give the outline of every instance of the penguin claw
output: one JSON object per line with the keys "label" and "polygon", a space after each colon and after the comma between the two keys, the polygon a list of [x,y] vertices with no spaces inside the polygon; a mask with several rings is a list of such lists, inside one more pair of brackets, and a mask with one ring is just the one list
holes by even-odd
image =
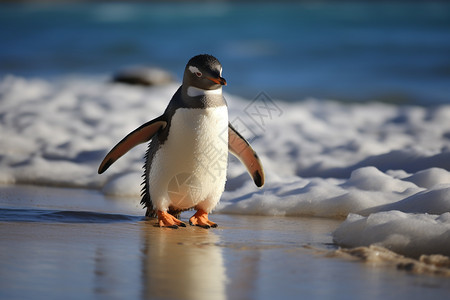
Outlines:
{"label": "penguin claw", "polygon": [[200,210],[197,211],[195,215],[190,218],[189,223],[192,226],[198,226],[207,229],[214,228],[218,227],[218,225],[208,219],[208,214],[204,211],[200,209]]}
{"label": "penguin claw", "polygon": [[[200,224],[194,224],[193,222],[189,221],[189,224],[192,226],[197,226],[202,228],[209,229],[211,228],[211,226],[207,224],[202,224],[204,225]],[[212,226],[215,227],[217,227],[217,223],[216,226]]]}
{"label": "penguin claw", "polygon": [[178,229],[180,227],[186,227],[186,224],[170,214],[166,212],[158,210],[157,213],[158,219],[158,223],[160,227],[170,228],[174,229]]}
{"label": "penguin claw", "polygon": [[180,226],[176,225],[160,226],[162,225],[159,226],[161,227],[174,229],[178,229],[179,227]]}

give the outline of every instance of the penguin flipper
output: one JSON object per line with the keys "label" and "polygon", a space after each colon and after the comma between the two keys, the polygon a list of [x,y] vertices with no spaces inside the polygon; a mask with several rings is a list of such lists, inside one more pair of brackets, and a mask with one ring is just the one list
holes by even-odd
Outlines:
{"label": "penguin flipper", "polygon": [[228,129],[228,143],[229,151],[239,159],[246,167],[253,180],[258,187],[262,187],[264,184],[265,177],[262,165],[256,153],[245,139],[245,138],[240,135],[233,126],[229,122]]}
{"label": "penguin flipper", "polygon": [[168,123],[161,117],[155,119],[144,124],[130,133],[117,144],[105,157],[99,167],[98,172],[100,175],[104,172],[118,159],[126,153],[131,149],[139,144],[149,141],[160,129],[165,127]]}

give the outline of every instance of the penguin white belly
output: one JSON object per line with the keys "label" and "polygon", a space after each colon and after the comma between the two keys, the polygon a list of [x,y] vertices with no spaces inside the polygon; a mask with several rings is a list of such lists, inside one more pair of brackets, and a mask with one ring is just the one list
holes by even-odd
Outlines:
{"label": "penguin white belly", "polygon": [[152,203],[157,210],[167,210],[170,206],[176,209],[187,209],[195,207],[210,212],[217,204],[224,190],[226,177],[228,154],[228,112],[226,106],[201,109],[178,108],[172,117],[167,139],[156,152],[153,158],[150,173],[148,178]]}

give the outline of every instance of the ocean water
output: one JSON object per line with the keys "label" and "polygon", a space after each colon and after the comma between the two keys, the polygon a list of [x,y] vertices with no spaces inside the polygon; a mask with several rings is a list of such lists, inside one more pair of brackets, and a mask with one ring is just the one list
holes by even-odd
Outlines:
{"label": "ocean water", "polygon": [[10,74],[21,76],[52,78],[76,74],[89,75],[108,75],[128,65],[146,65],[162,67],[172,71],[180,80],[185,62],[192,56],[199,53],[210,53],[218,57],[224,66],[224,74],[229,84],[227,91],[250,99],[263,91],[275,98],[296,101],[310,97],[349,101],[384,101],[394,103],[414,103],[429,105],[450,102],[450,3],[429,1],[349,2],[325,2],[316,3],[200,3],[167,4],[157,3],[124,3],[31,4],[0,4],[0,77]]}

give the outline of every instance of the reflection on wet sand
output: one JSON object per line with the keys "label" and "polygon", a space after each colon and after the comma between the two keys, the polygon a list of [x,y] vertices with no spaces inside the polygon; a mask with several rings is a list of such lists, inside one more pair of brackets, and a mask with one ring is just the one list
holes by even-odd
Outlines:
{"label": "reflection on wet sand", "polygon": [[221,247],[216,246],[220,239],[213,231],[195,227],[189,227],[176,230],[156,228],[153,221],[141,222],[142,248],[142,262],[143,298],[190,299],[226,299],[225,286],[227,281]]}
{"label": "reflection on wet sand", "polygon": [[310,218],[266,217],[215,214],[212,219],[220,225],[219,229],[207,230],[190,226],[176,230],[154,227],[155,221],[141,221],[142,210],[129,206],[117,206],[95,192],[69,190],[69,194],[60,189],[12,187],[3,189],[0,185],[0,289],[0,299],[205,299],[296,299],[335,298],[394,299],[447,299],[450,288],[448,276],[409,274],[412,263],[401,260],[402,271],[397,271],[398,260],[389,261],[388,267],[374,267],[373,259],[379,260],[382,255],[379,251],[366,253],[365,249],[350,249],[351,253],[367,259],[368,264],[360,264],[342,259],[325,257],[329,251],[343,253],[332,244],[331,232],[340,224],[341,220]]}

